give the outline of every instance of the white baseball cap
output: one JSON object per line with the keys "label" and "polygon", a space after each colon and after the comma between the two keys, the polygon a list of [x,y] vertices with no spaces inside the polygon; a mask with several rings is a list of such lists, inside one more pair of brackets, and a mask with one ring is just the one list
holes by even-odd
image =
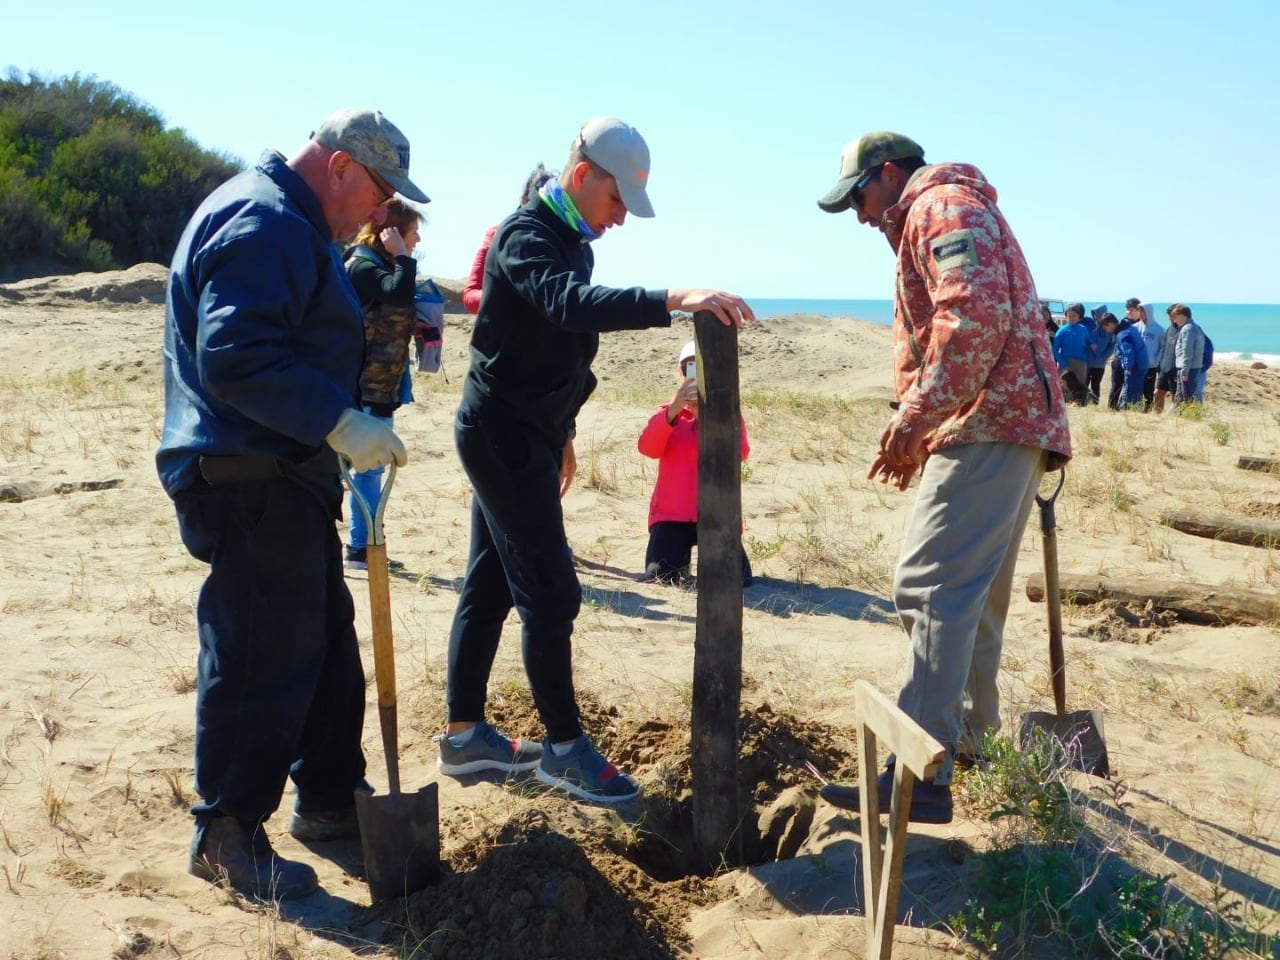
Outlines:
{"label": "white baseball cap", "polygon": [[617,183],[619,194],[628,212],[638,217],[649,218],[655,215],[646,191],[650,167],[650,155],[646,142],[636,129],[616,117],[598,117],[587,121],[581,128],[575,144],[585,156],[612,176]]}

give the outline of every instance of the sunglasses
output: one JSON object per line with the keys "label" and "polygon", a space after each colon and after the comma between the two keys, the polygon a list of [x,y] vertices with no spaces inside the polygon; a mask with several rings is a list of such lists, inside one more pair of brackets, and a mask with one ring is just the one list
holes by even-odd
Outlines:
{"label": "sunglasses", "polygon": [[854,184],[849,196],[850,202],[850,206],[855,209],[860,209],[863,203],[863,198],[860,192],[881,173],[884,165],[880,165],[869,171]]}
{"label": "sunglasses", "polygon": [[384,204],[395,196],[395,191],[386,180],[366,165],[360,164],[375,186],[383,195],[379,201],[379,205]]}

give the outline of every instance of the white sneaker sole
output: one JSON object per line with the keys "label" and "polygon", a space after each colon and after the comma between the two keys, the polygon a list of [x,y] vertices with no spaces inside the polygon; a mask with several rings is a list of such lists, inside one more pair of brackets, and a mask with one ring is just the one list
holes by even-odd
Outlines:
{"label": "white sneaker sole", "polygon": [[629,801],[639,796],[642,791],[638,786],[634,791],[626,794],[609,795],[591,792],[573,781],[560,778],[545,772],[539,763],[536,777],[540,782],[553,788],[561,790],[577,798],[596,803],[609,804],[615,804]]}
{"label": "white sneaker sole", "polygon": [[459,764],[450,764],[439,758],[436,765],[441,773],[451,776],[459,776],[487,771],[494,771],[508,773],[527,772],[539,766],[540,760],[536,759],[519,763],[513,763],[509,764],[498,761],[486,759],[477,760]]}

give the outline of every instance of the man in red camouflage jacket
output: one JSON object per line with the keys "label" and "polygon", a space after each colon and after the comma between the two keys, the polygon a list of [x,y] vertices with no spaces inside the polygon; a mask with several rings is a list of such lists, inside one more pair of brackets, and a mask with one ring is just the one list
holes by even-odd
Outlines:
{"label": "man in red camouflage jacket", "polygon": [[[977,757],[983,735],[1000,728],[997,673],[1019,546],[1043,473],[1062,467],[1072,454],[1064,401],[1034,282],[1017,241],[996,204],[997,193],[976,167],[964,164],[925,165],[923,149],[906,136],[875,131],[849,144],[843,152],[839,181],[817,204],[826,212],[856,211],[859,222],[880,229],[898,256],[894,330],[897,405],[868,476],[904,490],[918,470],[921,478],[895,577],[894,600],[913,647],[897,705],[949,750],[936,779],[915,785],[909,818],[919,822],[947,823],[952,819],[951,777],[955,762]],[[857,809],[858,789],[832,784],[822,791],[829,803]],[[894,760],[877,780],[881,810],[887,812]]]}

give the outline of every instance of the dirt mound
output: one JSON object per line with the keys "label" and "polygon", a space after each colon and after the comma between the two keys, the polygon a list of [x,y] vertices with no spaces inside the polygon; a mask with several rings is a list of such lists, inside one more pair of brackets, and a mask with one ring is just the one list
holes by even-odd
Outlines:
{"label": "dirt mound", "polygon": [[1157,642],[1179,619],[1174,611],[1157,608],[1154,601],[1148,600],[1141,609],[1136,609],[1132,604],[1121,601],[1105,601],[1095,607],[1096,618],[1083,629],[1082,635],[1098,642],[1119,642],[1135,644],[1147,644]]}
{"label": "dirt mound", "polygon": [[[587,694],[579,694],[585,724],[606,754],[644,783],[645,795],[625,808],[612,810],[567,803],[522,810],[500,823],[457,822],[442,828],[442,836],[466,836],[445,854],[445,880],[401,903],[376,908],[374,914],[384,922],[383,942],[412,948],[423,956],[468,960],[498,956],[516,959],[547,957],[667,958],[684,939],[689,914],[725,895],[692,868],[691,729],[687,719],[622,721]],[[812,821],[814,778],[805,763],[831,777],[851,775],[855,756],[851,733],[774,712],[768,704],[745,708],[741,716],[740,784],[745,834],[756,837],[748,850],[755,863],[790,857],[803,840]],[[489,719],[501,728],[526,728],[539,722],[526,689],[511,687],[491,698]]]}
{"label": "dirt mound", "polygon": [[455,855],[461,860],[475,859],[475,868],[449,876],[439,885],[407,899],[400,920],[390,922],[384,943],[412,945],[413,956],[467,960],[546,958],[611,958],[635,960],[670,957],[674,950],[650,901],[655,891],[646,891],[645,901],[616,889],[614,883],[627,880],[621,861],[609,858],[598,848],[589,857],[581,841],[558,832],[542,812],[530,809],[477,838]]}
{"label": "dirt mound", "polygon": [[0,286],[0,298],[17,302],[55,303],[61,300],[89,301],[124,304],[148,303],[159,304],[164,303],[168,269],[164,265],[153,263],[141,263],[124,270],[32,278]]}

